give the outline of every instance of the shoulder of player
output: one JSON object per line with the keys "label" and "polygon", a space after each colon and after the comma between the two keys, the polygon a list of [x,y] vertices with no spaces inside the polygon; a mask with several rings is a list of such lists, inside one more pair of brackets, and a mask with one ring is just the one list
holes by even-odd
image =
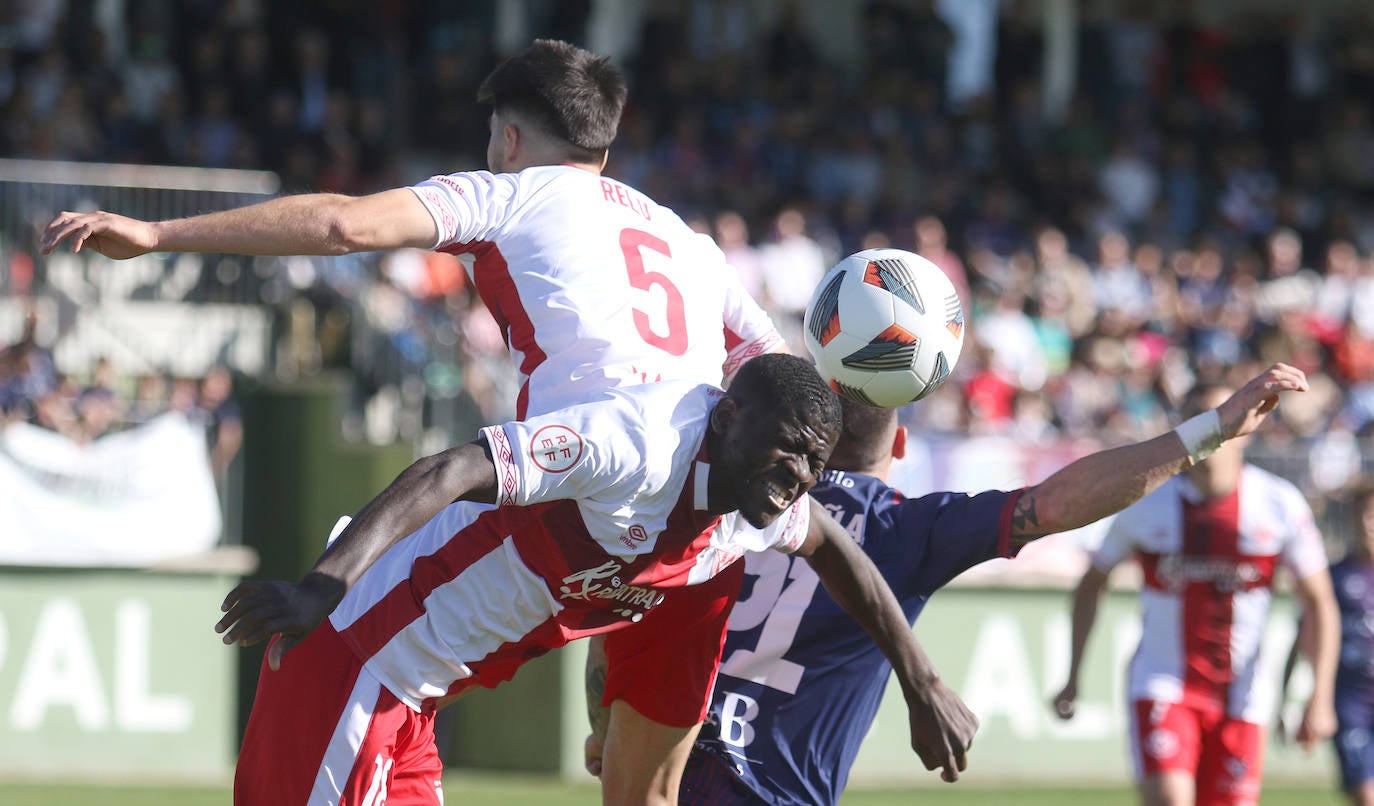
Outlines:
{"label": "shoulder of player", "polygon": [[660,447],[676,446],[684,438],[693,439],[698,432],[704,432],[711,411],[724,393],[716,387],[684,380],[671,380],[611,388],[604,392],[605,416],[612,419],[643,443],[646,451]]}
{"label": "shoulder of player", "polygon": [[695,403],[704,406],[709,410],[725,393],[718,387],[689,380],[665,380],[649,383],[628,385],[608,388],[604,393],[607,398],[619,401],[623,405],[647,412],[655,411],[660,407]]}
{"label": "shoulder of player", "polygon": [[831,490],[841,490],[848,491],[852,494],[865,496],[880,495],[885,491],[896,493],[895,489],[889,487],[880,479],[869,475],[838,469],[828,468],[821,473],[814,490],[820,492]]}
{"label": "shoulder of player", "polygon": [[[1295,483],[1270,471],[1247,463],[1243,469],[1241,483],[1244,495],[1249,500],[1272,507],[1278,507],[1291,514],[1312,516],[1311,507],[1305,495]],[[1244,493],[1247,488],[1250,492]]]}
{"label": "shoulder of player", "polygon": [[1286,495],[1301,495],[1300,489],[1291,481],[1273,472],[1259,466],[1247,462],[1243,467],[1241,479],[1241,485],[1264,485],[1258,488],[1262,490],[1266,496],[1271,494]]}

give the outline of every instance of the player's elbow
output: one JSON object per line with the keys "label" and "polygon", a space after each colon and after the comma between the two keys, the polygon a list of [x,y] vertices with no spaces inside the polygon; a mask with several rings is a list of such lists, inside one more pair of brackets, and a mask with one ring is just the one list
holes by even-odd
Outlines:
{"label": "player's elbow", "polygon": [[330,214],[327,224],[327,231],[324,251],[330,255],[342,255],[365,251],[370,251],[380,248],[372,245],[375,238],[375,227],[364,218],[349,210],[347,205],[335,205]]}

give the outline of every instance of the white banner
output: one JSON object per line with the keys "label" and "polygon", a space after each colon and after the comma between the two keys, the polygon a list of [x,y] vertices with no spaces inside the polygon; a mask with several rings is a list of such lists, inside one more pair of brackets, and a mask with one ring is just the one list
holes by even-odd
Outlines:
{"label": "white banner", "polygon": [[221,533],[221,516],[203,430],[190,424],[182,414],[168,413],[130,431],[113,434],[84,445],[47,430],[21,423],[0,430],[0,565],[139,566],[169,558],[206,551],[216,545]]}

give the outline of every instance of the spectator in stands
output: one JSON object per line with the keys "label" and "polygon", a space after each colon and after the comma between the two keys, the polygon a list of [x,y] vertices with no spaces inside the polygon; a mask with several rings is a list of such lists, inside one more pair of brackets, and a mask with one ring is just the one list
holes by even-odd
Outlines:
{"label": "spectator in stands", "polygon": [[801,327],[804,310],[829,264],[820,244],[808,234],[806,215],[799,209],[790,206],[779,212],[774,222],[774,238],[760,249],[760,265],[766,298],[771,301],[779,329],[793,350],[804,352]]}
{"label": "spectator in stands", "polygon": [[913,225],[913,231],[915,239],[915,252],[931,261],[941,269],[952,282],[962,301],[966,306],[972,301],[967,274],[962,260],[949,246],[946,229],[942,221],[934,215],[925,215],[916,219]]}
{"label": "spectator in stands", "polygon": [[758,249],[750,243],[748,225],[740,214],[732,210],[723,210],[714,218],[714,238],[724,253],[728,263],[735,268],[745,289],[753,297],[766,305],[762,260]]}
{"label": "spectator in stands", "polygon": [[150,372],[139,376],[135,382],[135,394],[130,404],[128,417],[131,424],[142,424],[168,410],[168,385],[165,375],[159,372]]}
{"label": "spectator in stands", "polygon": [[[851,55],[856,70],[832,69],[833,47],[820,48],[814,17],[789,1],[772,16],[747,14],[742,0],[700,6],[655,3],[626,61],[638,90],[608,170],[671,205],[691,204],[708,222],[728,206],[745,232],[766,232],[780,209],[805,210],[805,229],[822,270],[840,251],[890,240],[926,255],[948,272],[967,302],[990,280],[1001,287],[1033,232],[1035,265],[1022,292],[1050,361],[1049,421],[1066,435],[1091,435],[1104,415],[1094,402],[1137,382],[1163,352],[1190,357],[1170,368],[1176,388],[1264,353],[1325,366],[1350,429],[1358,433],[1374,420],[1374,209],[1371,205],[1374,71],[1365,17],[1339,8],[1313,10],[1296,25],[1248,14],[1242,37],[1226,39],[1227,15],[1205,20],[1186,10],[1168,19],[1144,3],[1131,3],[1123,15],[1085,14],[1080,32],[1078,88],[1061,119],[1038,118],[1045,87],[1009,69],[1047,46],[1033,20],[1011,7],[992,94],[956,115],[944,95],[945,60],[954,39],[936,4],[859,3],[853,11],[871,46]],[[378,39],[396,34],[425,78],[419,92],[387,94],[388,48],[350,75],[335,58],[358,32],[292,4],[238,3],[222,14],[195,3],[163,18],[136,3],[126,16],[83,22],[72,3],[24,3],[11,50],[0,44],[0,155],[260,167],[278,172],[285,192],[334,188],[357,194],[407,183],[395,166],[481,151],[481,134],[458,124],[473,112],[472,86],[494,59],[489,13],[453,18],[442,5],[383,19]],[[439,329],[416,327],[418,372],[455,354]],[[792,291],[768,301],[779,322],[792,318],[809,297],[808,280],[791,277]],[[479,399],[498,378],[461,350],[456,356]],[[243,272],[243,293],[302,294],[277,278]],[[715,44],[736,69],[724,72],[689,45],[714,30],[726,32]],[[1121,261],[1099,258],[1099,238],[1110,229],[1129,235]],[[356,281],[331,273],[317,285],[336,286],[358,320]],[[586,15],[530,15],[531,35],[547,24],[583,26]],[[1084,296],[1084,260],[1097,264],[1097,298]],[[1304,110],[1297,124],[1271,119],[1286,102]],[[1280,65],[1254,43],[1280,43],[1291,59]],[[26,234],[5,231],[6,248],[28,250]],[[280,312],[313,306],[263,295]],[[41,354],[28,380],[52,375]],[[217,87],[229,94],[229,115],[218,112]],[[54,380],[22,403],[29,413]],[[324,326],[300,330],[308,340],[328,334]],[[273,51],[299,35],[302,47]],[[1260,81],[1250,62],[1277,78]],[[173,39],[178,24],[194,38]],[[957,372],[953,384],[979,376]],[[32,110],[59,110],[45,120]]]}
{"label": "spectator in stands", "polygon": [[82,441],[94,440],[122,425],[126,408],[115,387],[116,381],[114,369],[108,358],[101,356],[96,362],[90,383],[84,387],[76,397],[74,406]]}
{"label": "spectator in stands", "polygon": [[36,403],[57,388],[58,381],[49,353],[37,346],[35,339],[38,320],[36,310],[31,306],[26,309],[21,336],[16,342],[0,350],[0,423],[13,420],[28,420],[37,416]]}
{"label": "spectator in stands", "polygon": [[200,383],[198,407],[204,413],[211,466],[216,481],[221,485],[231,464],[238,454],[243,442],[243,425],[238,403],[232,395],[233,380],[228,368],[220,363],[209,369]]}

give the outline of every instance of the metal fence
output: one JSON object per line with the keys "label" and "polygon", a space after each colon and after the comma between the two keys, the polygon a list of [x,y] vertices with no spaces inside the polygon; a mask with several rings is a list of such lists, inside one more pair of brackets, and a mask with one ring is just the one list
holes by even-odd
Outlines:
{"label": "metal fence", "polygon": [[[94,252],[72,253],[65,249],[45,257],[38,252],[38,239],[43,227],[60,211],[105,209],[144,219],[165,219],[238,207],[274,197],[280,184],[272,173],[188,168],[13,160],[0,161],[0,345],[14,343],[22,333],[26,316],[32,312],[38,321],[34,340],[50,355],[57,371],[85,383],[98,360],[107,360],[132,397],[133,379],[152,374],[195,379],[219,363],[241,374],[259,376],[270,369],[275,316],[262,302],[264,289],[282,273],[275,259],[264,262],[238,256],[154,255],[123,262],[116,267]],[[242,492],[241,461],[232,463],[219,489],[225,517],[225,542],[238,542]]]}

